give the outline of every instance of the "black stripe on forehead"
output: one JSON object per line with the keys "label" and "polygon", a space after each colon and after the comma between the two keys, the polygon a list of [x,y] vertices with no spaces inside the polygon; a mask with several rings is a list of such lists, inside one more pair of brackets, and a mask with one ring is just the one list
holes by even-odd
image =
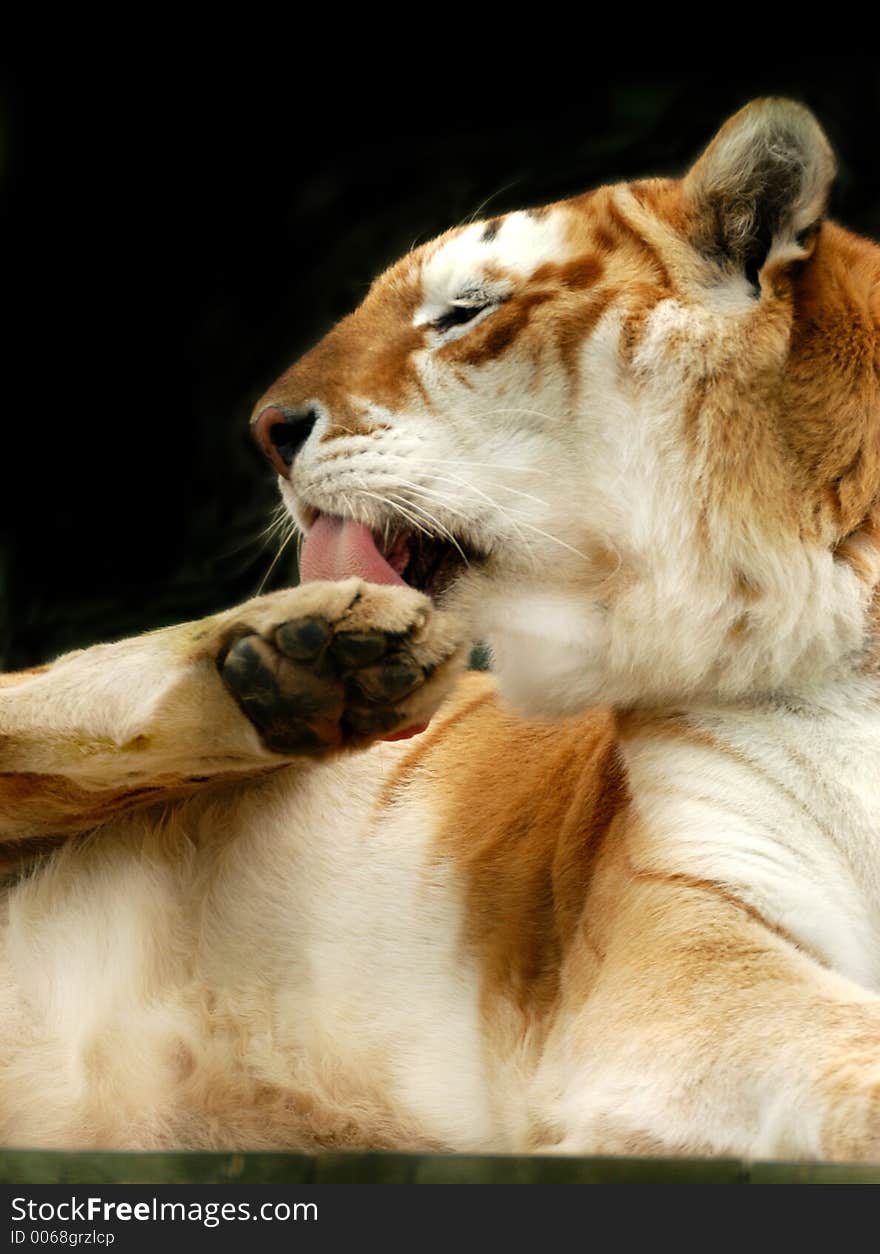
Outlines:
{"label": "black stripe on forehead", "polygon": [[485,226],[481,238],[481,242],[486,243],[491,243],[496,237],[502,225],[503,219],[499,218],[495,218],[488,221]]}

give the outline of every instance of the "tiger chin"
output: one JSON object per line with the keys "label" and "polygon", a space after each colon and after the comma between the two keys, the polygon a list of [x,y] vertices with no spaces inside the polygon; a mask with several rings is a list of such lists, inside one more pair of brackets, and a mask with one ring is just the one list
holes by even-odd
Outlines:
{"label": "tiger chin", "polygon": [[[254,410],[253,433],[278,475],[283,501],[303,536],[302,584],[207,619],[69,655],[38,671],[6,677],[0,695],[0,826],[9,863],[0,983],[0,1133],[5,1144],[77,1147],[278,1149],[377,1148],[549,1153],[722,1155],[880,1161],[880,248],[825,218],[835,160],[816,119],[796,102],[757,100],[727,122],[683,180],[646,179],[458,228],[409,254],[375,281],[363,304],[272,386]],[[488,642],[495,677],[462,673],[471,641]]]}

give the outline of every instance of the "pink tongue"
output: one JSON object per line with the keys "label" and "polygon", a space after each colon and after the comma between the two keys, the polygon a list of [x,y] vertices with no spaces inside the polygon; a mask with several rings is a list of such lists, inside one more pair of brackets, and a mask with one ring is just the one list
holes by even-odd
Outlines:
{"label": "pink tongue", "polygon": [[403,580],[378,551],[371,532],[366,525],[322,514],[314,523],[306,538],[301,554],[300,565],[302,582],[321,580],[340,580],[354,575],[374,584],[405,584]]}
{"label": "pink tongue", "polygon": [[[371,531],[366,525],[336,517],[320,515],[308,533],[300,557],[300,574],[302,583],[320,580],[339,580],[354,576],[375,584],[396,584],[405,586],[405,582],[383,557],[376,547]],[[403,740],[419,734],[427,728],[426,722],[404,728],[381,739],[390,741]]]}

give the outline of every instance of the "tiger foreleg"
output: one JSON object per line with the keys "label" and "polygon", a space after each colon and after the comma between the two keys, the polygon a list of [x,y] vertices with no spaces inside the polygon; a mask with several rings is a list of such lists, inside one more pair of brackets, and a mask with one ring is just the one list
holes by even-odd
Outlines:
{"label": "tiger foreleg", "polygon": [[0,690],[0,840],[73,833],[91,828],[121,810],[186,794],[209,781],[260,773],[291,761],[308,761],[412,729],[427,721],[450,687],[467,653],[457,626],[449,616],[436,612],[427,598],[407,587],[376,587],[351,578],[338,583],[315,583],[257,598],[215,616],[69,654],[41,671],[6,677]]}

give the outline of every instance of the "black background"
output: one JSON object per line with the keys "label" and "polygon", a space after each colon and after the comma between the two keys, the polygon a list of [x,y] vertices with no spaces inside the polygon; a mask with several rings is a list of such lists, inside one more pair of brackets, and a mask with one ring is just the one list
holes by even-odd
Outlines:
{"label": "black background", "polygon": [[[615,178],[682,172],[725,117],[756,94],[795,95],[815,109],[837,149],[841,171],[832,209],[841,222],[880,238],[880,58],[811,58],[755,69],[601,71],[594,57],[588,83],[565,92],[538,90],[507,63],[503,92],[448,72],[417,83],[409,76],[378,89],[375,74],[347,79],[344,97],[322,76],[215,68],[203,60],[170,78],[160,60],[135,83],[126,65],[61,75],[13,65],[0,82],[6,325],[0,573],[0,663],[11,669],[48,659],[65,649],[212,612],[254,594],[276,551],[258,539],[276,500],[273,477],[249,441],[246,422],[252,404],[274,377],[360,299],[375,272],[411,246],[466,218],[557,198]],[[294,568],[285,554],[266,587],[290,582]]]}

